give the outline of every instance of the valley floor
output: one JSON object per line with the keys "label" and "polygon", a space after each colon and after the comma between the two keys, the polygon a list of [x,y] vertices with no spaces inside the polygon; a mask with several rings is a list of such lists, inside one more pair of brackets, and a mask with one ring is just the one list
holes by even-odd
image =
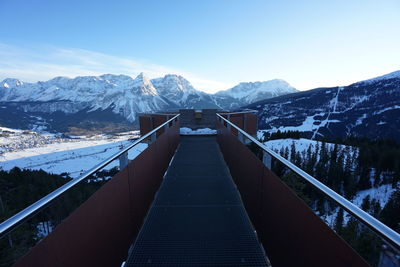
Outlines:
{"label": "valley floor", "polygon": [[[139,137],[139,132],[130,132],[114,136],[101,136],[85,137],[81,136],[74,139],[68,139],[58,138],[34,134],[25,134],[22,138],[18,132],[0,140],[0,146],[2,149],[0,155],[0,169],[9,170],[15,167],[38,170],[41,169],[47,172],[56,174],[67,173],[73,178],[79,177],[83,173],[116,153],[121,149],[131,143],[130,139]],[[133,159],[148,146],[145,144],[139,144],[129,151],[128,158]],[[115,160],[105,168],[108,169],[118,166],[119,162]],[[11,145],[12,139],[16,140]],[[25,141],[18,145],[18,142]],[[32,145],[26,145],[27,143]]]}

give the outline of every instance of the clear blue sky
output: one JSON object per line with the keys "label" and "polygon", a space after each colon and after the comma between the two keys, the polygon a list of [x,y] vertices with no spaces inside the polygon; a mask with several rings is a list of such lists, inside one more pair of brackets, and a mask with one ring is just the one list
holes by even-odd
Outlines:
{"label": "clear blue sky", "polygon": [[400,0],[300,1],[236,0],[190,0],[170,1],[164,0],[130,1],[70,0],[66,1],[46,0],[0,0],[0,78],[13,77],[28,81],[44,80],[57,75],[72,76],[107,73],[135,75],[143,71],[153,78],[171,72],[183,75],[199,89],[210,91],[228,88],[242,81],[262,81],[277,78],[284,79],[298,89],[304,90],[322,86],[344,85],[360,80],[370,78],[400,69]]}

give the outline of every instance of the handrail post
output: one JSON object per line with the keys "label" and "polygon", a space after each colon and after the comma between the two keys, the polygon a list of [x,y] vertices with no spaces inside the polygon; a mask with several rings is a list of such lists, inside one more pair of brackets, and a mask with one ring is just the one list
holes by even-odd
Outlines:
{"label": "handrail post", "polygon": [[121,170],[123,169],[128,165],[129,161],[128,157],[128,153],[127,151],[125,152],[119,156],[119,169]]}
{"label": "handrail post", "polygon": [[[231,126],[228,122],[227,124],[227,128],[230,133],[231,131]],[[230,123],[230,114],[227,115],[227,119]]]}
{"label": "handrail post", "polygon": [[150,143],[151,143],[155,142],[157,138],[156,133],[157,132],[155,132],[151,134],[150,139]]}
{"label": "handrail post", "polygon": [[238,131],[238,138],[241,143],[245,144],[245,139],[243,134],[241,133],[243,132]]}
{"label": "handrail post", "polygon": [[262,161],[263,163],[267,168],[271,170],[272,168],[272,158],[270,154],[264,150],[263,151],[263,156]]}
{"label": "handrail post", "polygon": [[243,115],[243,130],[247,132],[248,130],[248,124],[247,115],[245,112]]}

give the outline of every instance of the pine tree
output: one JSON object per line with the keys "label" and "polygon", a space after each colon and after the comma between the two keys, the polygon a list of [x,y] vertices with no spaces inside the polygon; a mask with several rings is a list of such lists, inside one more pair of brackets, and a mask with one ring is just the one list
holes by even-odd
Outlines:
{"label": "pine tree", "polygon": [[381,214],[381,218],[383,222],[396,231],[400,233],[400,189],[397,189],[391,196],[389,200],[385,206],[382,210]]}
{"label": "pine tree", "polygon": [[290,160],[292,163],[296,163],[296,148],[294,140],[291,145],[290,156]]}
{"label": "pine tree", "polygon": [[361,205],[361,209],[365,211],[365,212],[369,212],[371,207],[371,204],[370,197],[368,194],[363,200]]}
{"label": "pine tree", "polygon": [[334,228],[335,231],[340,235],[342,234],[343,230],[344,213],[342,208],[339,208],[338,214],[337,215],[335,219]]}

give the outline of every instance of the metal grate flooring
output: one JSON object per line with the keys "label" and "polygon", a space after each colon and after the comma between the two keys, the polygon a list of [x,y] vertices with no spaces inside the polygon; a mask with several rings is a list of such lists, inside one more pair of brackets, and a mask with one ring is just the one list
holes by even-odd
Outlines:
{"label": "metal grate flooring", "polygon": [[266,259],[243,206],[238,192],[231,178],[216,141],[215,137],[186,136],[181,138],[180,144],[142,228],[130,252],[125,266],[267,266]]}

